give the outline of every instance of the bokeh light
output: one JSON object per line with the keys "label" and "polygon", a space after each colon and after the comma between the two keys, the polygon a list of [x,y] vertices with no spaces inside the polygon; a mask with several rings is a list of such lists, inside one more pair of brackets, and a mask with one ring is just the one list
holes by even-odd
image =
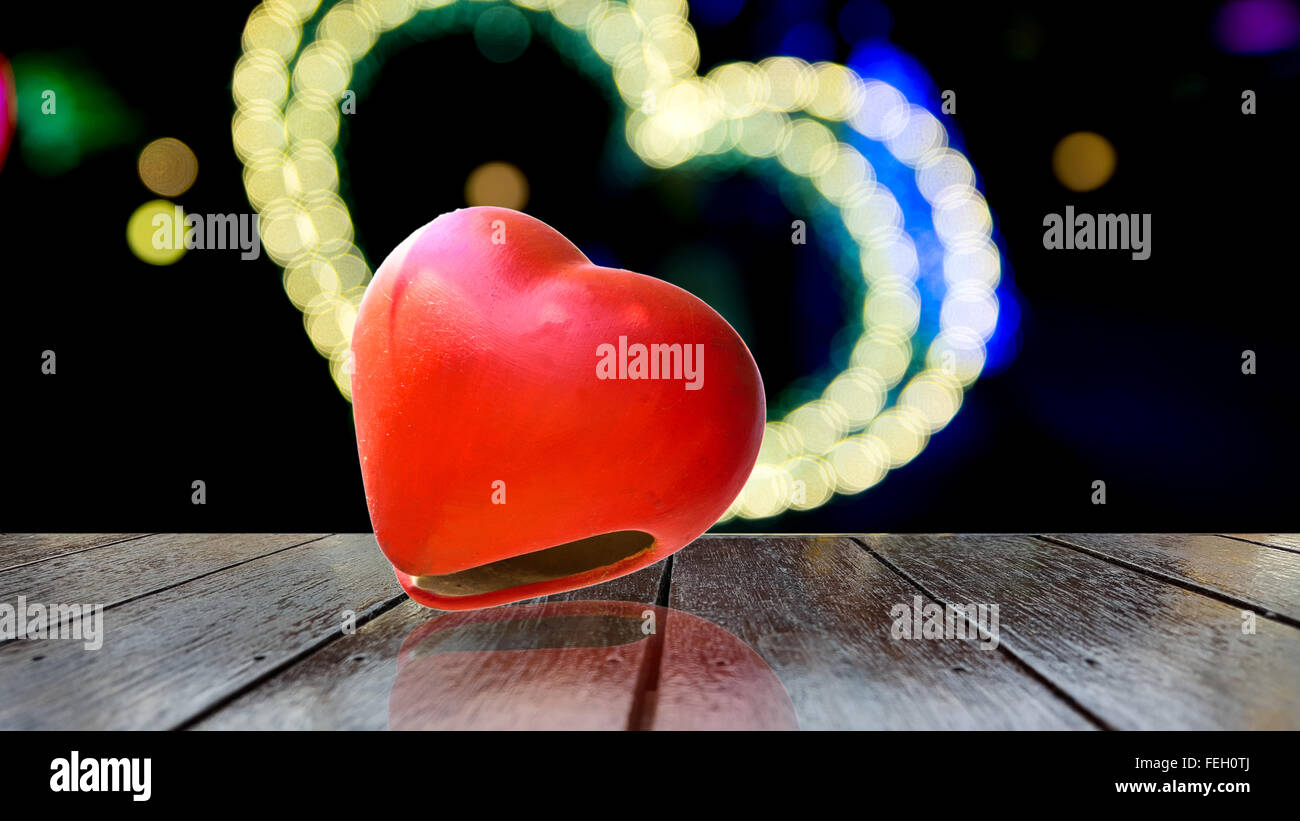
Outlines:
{"label": "bokeh light", "polygon": [[3,168],[16,125],[17,113],[17,101],[16,90],[12,70],[4,55],[0,53],[0,168]]}
{"label": "bokeh light", "polygon": [[810,19],[793,26],[782,39],[780,46],[781,52],[812,62],[831,59],[834,55],[836,46],[836,36],[827,25]]}
{"label": "bokeh light", "polygon": [[1085,192],[1095,190],[1108,182],[1114,172],[1117,161],[1116,150],[1106,138],[1094,132],[1080,131],[1068,135],[1060,140],[1054,148],[1051,161],[1053,173],[1061,184],[1072,191]]}
{"label": "bokeh light", "polygon": [[90,154],[134,140],[140,130],[137,118],[113,88],[105,83],[100,72],[84,66],[76,54],[69,52],[50,54],[28,52],[13,56],[13,68],[18,106],[17,126],[22,136],[20,145],[23,158],[28,167],[43,175],[58,175],[71,170]]}
{"label": "bokeh light", "polygon": [[1012,21],[1004,35],[1004,39],[1007,52],[1015,61],[1028,62],[1036,59],[1041,52],[1044,44],[1045,34],[1040,24],[1035,20],[1025,17],[1020,17]]}
{"label": "bokeh light", "polygon": [[128,221],[126,233],[128,245],[135,256],[146,263],[157,266],[171,265],[184,256],[186,249],[183,241],[184,231],[184,214],[179,206],[165,199],[148,201],[135,210]]}
{"label": "bokeh light", "polygon": [[182,142],[173,138],[162,138],[150,142],[140,153],[137,164],[139,176],[144,184],[153,192],[166,197],[178,196],[186,191],[194,184],[198,171],[198,161],[192,150]]}
{"label": "bokeh light", "polygon": [[745,0],[694,0],[691,5],[691,22],[697,22],[712,26],[720,26],[730,22],[738,16],[745,6]]}
{"label": "bokeh light", "polygon": [[483,12],[475,23],[474,38],[480,52],[490,61],[500,63],[507,63],[519,57],[528,46],[531,38],[530,24],[520,11],[505,5],[491,8]]}
{"label": "bokeh light", "polygon": [[1225,51],[1241,54],[1262,54],[1275,52],[1290,48],[1300,41],[1300,12],[1291,0],[1233,0],[1224,4],[1219,10],[1216,21],[1217,40]]}
{"label": "bokeh light", "polygon": [[[865,295],[860,334],[842,371],[816,396],[767,426],[757,466],[724,517],[763,518],[822,505],[834,494],[860,493],[921,452],[931,434],[943,428],[962,405],[963,393],[985,369],[1000,326],[1001,255],[993,238],[993,219],[970,166],[935,113],[911,101],[929,99],[929,82],[915,60],[871,39],[855,52],[853,67],[786,56],[718,66],[703,77],[697,74],[701,53],[683,0],[513,0],[548,45],[573,42],[559,27],[584,36],[589,51],[569,57],[603,62],[626,109],[622,130],[634,154],[650,168],[671,168],[694,162],[754,163],[803,182],[840,221],[853,251],[841,256],[859,259]],[[249,201],[259,210],[264,248],[285,271],[284,286],[342,393],[350,399],[352,322],[372,270],[353,241],[351,215],[338,193],[338,108],[355,66],[379,38],[421,13],[417,36],[438,37],[474,14],[476,40],[486,12],[506,4],[423,0],[350,0],[318,13],[313,0],[266,0],[251,16],[235,73],[232,139],[243,164]],[[512,166],[489,162],[467,180],[466,200],[478,204],[514,193],[526,202],[526,178]],[[301,44],[304,22],[319,18],[314,41]]]}
{"label": "bokeh light", "polygon": [[520,169],[508,162],[494,161],[479,166],[473,170],[467,179],[464,193],[466,202],[472,206],[494,206],[521,210],[528,201],[530,190],[526,177]]}

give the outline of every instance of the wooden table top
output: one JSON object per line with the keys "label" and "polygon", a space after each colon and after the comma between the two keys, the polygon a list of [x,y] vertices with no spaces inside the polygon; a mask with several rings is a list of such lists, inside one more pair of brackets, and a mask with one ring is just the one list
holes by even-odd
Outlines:
{"label": "wooden table top", "polygon": [[[424,609],[405,598],[371,534],[0,534],[0,625],[5,604],[103,604],[104,636],[98,650],[72,639],[0,638],[0,729],[121,729],[689,728],[916,729],[1300,729],[1300,535],[707,535],[663,563],[595,587],[503,608],[447,614]],[[965,637],[942,637],[946,605],[997,605],[998,619]]]}

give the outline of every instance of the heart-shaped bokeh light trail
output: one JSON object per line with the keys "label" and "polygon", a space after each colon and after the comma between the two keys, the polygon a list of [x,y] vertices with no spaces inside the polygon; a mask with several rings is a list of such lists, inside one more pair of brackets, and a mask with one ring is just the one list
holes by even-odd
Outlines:
{"label": "heart-shaped bokeh light trail", "polygon": [[[785,170],[810,182],[835,209],[858,249],[866,291],[861,332],[845,369],[828,382],[821,396],[768,423],[757,466],[725,517],[761,518],[821,506],[835,494],[858,494],[919,454],[931,435],[948,424],[986,363],[986,344],[997,326],[1001,256],[992,238],[992,217],[967,159],[951,146],[939,120],[887,82],[862,77],[844,65],[777,56],[754,63],[730,62],[698,76],[699,47],[683,0],[516,0],[511,4],[457,0],[352,0],[321,8],[319,0],[266,0],[250,14],[232,83],[237,109],[231,126],[249,200],[260,214],[266,252],[283,268],[286,292],[304,314],[306,329],[344,395],[350,398],[350,338],[359,302],[373,272],[353,240],[352,218],[340,195],[336,151],[342,103],[357,64],[382,36],[421,15],[435,15],[454,6],[514,5],[533,23],[547,17],[582,37],[607,68],[626,108],[625,135],[633,151],[651,168],[669,168],[701,157],[736,153],[748,159],[775,159]],[[887,149],[889,159],[908,167],[931,210],[933,230],[940,244],[943,291],[938,328],[924,352],[914,351],[912,341],[921,319],[920,262],[898,201],[860,151],[838,136],[846,126]],[[438,35],[436,23],[421,29]],[[315,32],[304,45],[303,29]]]}

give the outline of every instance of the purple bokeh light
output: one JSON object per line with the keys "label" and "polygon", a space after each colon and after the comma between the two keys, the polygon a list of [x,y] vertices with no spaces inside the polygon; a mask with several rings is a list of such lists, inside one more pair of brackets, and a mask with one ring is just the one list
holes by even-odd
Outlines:
{"label": "purple bokeh light", "polygon": [[1239,54],[1260,54],[1280,51],[1294,46],[1300,39],[1300,14],[1291,0],[1233,0],[1220,7],[1216,22],[1217,36],[1221,47],[1226,51]]}

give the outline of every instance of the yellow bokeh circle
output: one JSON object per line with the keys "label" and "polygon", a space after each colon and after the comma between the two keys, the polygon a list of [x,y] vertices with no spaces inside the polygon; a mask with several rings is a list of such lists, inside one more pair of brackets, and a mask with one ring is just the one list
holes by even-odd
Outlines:
{"label": "yellow bokeh circle", "polygon": [[1070,134],[1060,140],[1053,150],[1052,159],[1053,173],[1061,184],[1072,191],[1079,192],[1091,191],[1101,187],[1112,177],[1117,163],[1117,154],[1113,146],[1105,137],[1093,132],[1083,131]]}
{"label": "yellow bokeh circle", "polygon": [[157,266],[170,265],[178,261],[186,252],[184,241],[184,213],[179,206],[167,200],[159,199],[147,202],[137,208],[128,219],[126,234],[129,248],[136,257],[145,262]]}
{"label": "yellow bokeh circle", "polygon": [[[548,15],[584,37],[609,68],[619,96],[628,108],[623,130],[632,149],[650,168],[670,168],[700,156],[735,150],[752,158],[772,158],[791,173],[807,179],[835,208],[858,248],[866,290],[862,335],[853,346],[848,368],[832,379],[819,397],[768,423],[757,464],[747,484],[724,516],[759,519],[820,506],[837,494],[860,493],[920,453],[931,435],[944,427],[961,407],[962,395],[984,369],[986,343],[997,323],[1001,258],[991,237],[992,217],[965,156],[949,146],[943,123],[885,82],[862,77],[846,66],[782,56],[720,65],[699,76],[700,51],[684,0],[514,0],[513,6]],[[319,0],[265,0],[250,16],[232,84],[237,108],[231,131],[250,201],[262,216],[261,231],[266,252],[285,269],[284,284],[341,392],[350,399],[350,326],[372,272],[354,243],[348,206],[338,197],[337,145],[340,109],[354,67],[382,34],[402,25],[420,10],[474,0],[347,0],[319,10]],[[861,152],[836,135],[846,127],[883,144],[895,160],[914,170],[917,187],[931,206],[936,235],[942,247],[945,289],[938,333],[921,354],[924,366],[908,379],[921,310],[918,255],[897,201]],[[303,25],[315,22],[315,40],[302,44]]]}

